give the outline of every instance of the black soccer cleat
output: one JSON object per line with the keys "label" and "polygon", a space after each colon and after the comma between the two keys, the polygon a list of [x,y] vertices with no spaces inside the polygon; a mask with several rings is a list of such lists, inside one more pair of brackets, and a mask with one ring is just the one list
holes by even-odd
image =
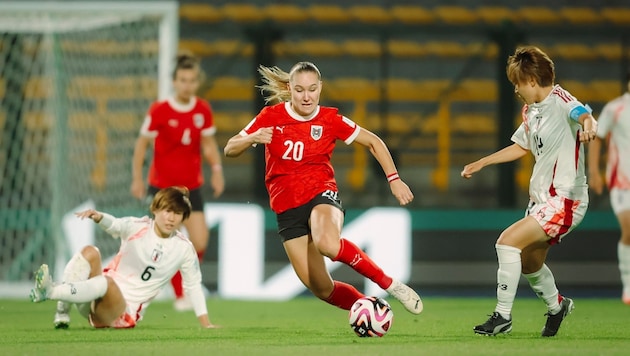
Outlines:
{"label": "black soccer cleat", "polygon": [[473,330],[477,334],[490,336],[494,336],[500,333],[509,333],[512,329],[512,322],[511,318],[508,320],[504,318],[497,312],[493,312],[488,320],[483,324],[475,326]]}
{"label": "black soccer cleat", "polygon": [[541,335],[544,337],[551,337],[556,335],[564,318],[570,314],[574,308],[574,304],[572,300],[566,297],[562,297],[561,305],[561,309],[558,313],[553,315],[549,313],[546,313],[547,319],[545,326],[543,327]]}

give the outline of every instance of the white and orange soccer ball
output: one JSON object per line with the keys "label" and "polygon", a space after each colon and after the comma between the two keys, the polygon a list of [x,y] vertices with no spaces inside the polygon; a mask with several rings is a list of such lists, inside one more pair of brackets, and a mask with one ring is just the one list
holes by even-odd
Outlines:
{"label": "white and orange soccer ball", "polygon": [[357,300],[350,309],[349,314],[349,322],[352,329],[358,337],[382,337],[388,332],[392,325],[394,314],[388,302],[381,298],[371,296],[367,296]]}

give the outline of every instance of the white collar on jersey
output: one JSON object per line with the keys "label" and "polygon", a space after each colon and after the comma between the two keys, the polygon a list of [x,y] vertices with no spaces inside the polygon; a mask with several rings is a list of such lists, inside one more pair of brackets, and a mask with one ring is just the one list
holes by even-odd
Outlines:
{"label": "white collar on jersey", "polygon": [[310,115],[306,117],[300,115],[293,110],[291,106],[291,102],[285,102],[285,109],[290,116],[296,120],[305,122],[310,120],[319,114],[320,106],[318,105],[311,115]]}
{"label": "white collar on jersey", "polygon": [[192,110],[195,106],[197,101],[197,97],[193,96],[190,101],[186,104],[182,104],[176,101],[174,97],[169,97],[167,100],[169,104],[175,111],[180,112],[188,112]]}

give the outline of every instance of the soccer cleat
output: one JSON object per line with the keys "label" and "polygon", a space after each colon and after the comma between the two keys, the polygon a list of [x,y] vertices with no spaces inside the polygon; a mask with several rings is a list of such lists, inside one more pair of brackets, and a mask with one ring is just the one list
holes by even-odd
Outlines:
{"label": "soccer cleat", "polygon": [[61,301],[57,301],[57,307],[56,312],[54,318],[54,329],[68,329],[70,322],[70,317],[69,315],[71,304]]}
{"label": "soccer cleat", "polygon": [[192,304],[188,298],[186,297],[182,297],[180,298],[176,298],[173,305],[175,310],[179,312],[191,311],[193,308]]}
{"label": "soccer cleat", "polygon": [[420,314],[423,309],[423,304],[420,297],[413,289],[401,282],[397,280],[393,280],[392,284],[386,290],[389,294],[395,298],[410,312],[414,314]]}
{"label": "soccer cleat", "polygon": [[500,333],[507,333],[511,332],[512,328],[512,322],[511,317],[509,320],[502,317],[501,314],[495,311],[491,314],[489,319],[483,324],[475,326],[473,330],[477,334],[490,336],[494,336]]}
{"label": "soccer cleat", "polygon": [[574,304],[572,300],[566,297],[562,297],[561,306],[561,310],[556,314],[546,313],[547,319],[545,326],[543,327],[541,335],[544,337],[551,337],[556,335],[561,324],[564,318],[571,313],[574,308]]}
{"label": "soccer cleat", "polygon": [[624,293],[623,292],[622,298],[622,302],[627,305],[630,305],[630,294]]}
{"label": "soccer cleat", "polygon": [[42,264],[38,270],[35,274],[35,288],[31,289],[30,298],[32,302],[40,302],[44,301],[48,299],[48,291],[53,287],[52,278],[49,273],[48,265]]}

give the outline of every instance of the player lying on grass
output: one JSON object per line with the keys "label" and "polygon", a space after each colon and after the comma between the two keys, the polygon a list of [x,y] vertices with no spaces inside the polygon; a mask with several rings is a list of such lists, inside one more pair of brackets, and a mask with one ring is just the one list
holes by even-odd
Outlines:
{"label": "player lying on grass", "polygon": [[102,259],[98,248],[90,245],[85,247],[71,258],[65,268],[62,283],[54,283],[46,264],[42,265],[36,273],[36,284],[30,295],[32,301],[58,300],[58,304],[54,322],[56,328],[68,328],[70,320],[65,303],[73,303],[94,328],[133,328],[142,317],[150,303],[179,269],[182,275],[186,292],[190,298],[200,325],[205,328],[216,328],[209,320],[197,255],[191,242],[177,229],[192,212],[188,189],[184,187],[170,187],[158,191],[149,208],[155,218],[145,217],[141,218],[131,217],[116,218],[108,214],[91,209],[76,213],[80,219],[90,218],[113,237],[122,239],[119,252],[106,268],[102,269]]}

